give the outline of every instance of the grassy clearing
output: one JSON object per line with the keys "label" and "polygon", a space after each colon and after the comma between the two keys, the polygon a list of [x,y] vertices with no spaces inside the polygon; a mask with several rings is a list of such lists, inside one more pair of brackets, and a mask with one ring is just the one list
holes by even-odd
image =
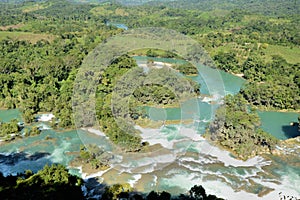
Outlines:
{"label": "grassy clearing", "polygon": [[97,7],[90,10],[91,13],[96,16],[106,16],[113,15],[114,13],[114,11],[106,9],[107,8],[100,6],[102,7]]}
{"label": "grassy clearing", "polygon": [[23,24],[17,24],[15,25],[1,26],[0,25],[0,30],[3,31],[5,31],[9,29],[16,29],[20,28],[24,26]]}
{"label": "grassy clearing", "polygon": [[55,37],[54,35],[46,34],[38,34],[26,32],[16,32],[0,31],[0,40],[2,40],[8,38],[8,37],[13,39],[16,40],[24,40],[28,41],[32,43],[36,43],[38,41],[43,39],[48,41],[51,42],[55,39]]}
{"label": "grassy clearing", "polygon": [[265,55],[266,53],[266,59],[271,61],[272,55],[279,55],[283,57],[283,58],[287,60],[287,62],[293,64],[300,63],[300,48],[298,47],[288,47],[276,45],[268,45],[268,46],[264,51]]}
{"label": "grassy clearing", "polygon": [[46,5],[38,4],[33,4],[35,5],[25,6],[23,7],[22,12],[27,13],[27,12],[31,12],[47,8],[47,7]]}

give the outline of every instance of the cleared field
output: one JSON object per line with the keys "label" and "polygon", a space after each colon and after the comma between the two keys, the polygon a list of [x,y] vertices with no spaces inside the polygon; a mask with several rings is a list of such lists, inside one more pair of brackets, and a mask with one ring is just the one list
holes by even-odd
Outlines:
{"label": "cleared field", "polygon": [[0,40],[2,40],[8,38],[8,37],[17,40],[24,40],[28,41],[32,43],[36,43],[38,41],[43,39],[48,41],[50,42],[54,40],[56,36],[47,34],[38,34],[27,32],[16,32],[0,31]]}
{"label": "cleared field", "polygon": [[47,8],[49,6],[45,4],[37,4],[39,3],[31,5],[25,6],[23,7],[22,10],[24,13],[29,12],[31,12]]}
{"label": "cleared field", "polygon": [[269,45],[264,51],[265,54],[267,59],[270,60],[272,55],[279,55],[286,59],[288,63],[294,64],[296,63],[300,63],[300,48],[298,47],[292,47],[294,48],[282,46],[276,45]]}
{"label": "cleared field", "polygon": [[0,25],[0,30],[3,31],[7,31],[9,29],[16,29],[20,28],[24,26],[23,24],[17,24],[15,25],[1,26]]}

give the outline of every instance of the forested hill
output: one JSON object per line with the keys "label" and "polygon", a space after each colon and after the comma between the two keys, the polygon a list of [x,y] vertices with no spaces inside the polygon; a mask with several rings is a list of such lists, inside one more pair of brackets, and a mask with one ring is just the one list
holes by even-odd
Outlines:
{"label": "forested hill", "polygon": [[[120,4],[125,5],[143,5],[141,4],[155,5],[156,6],[160,4],[163,6],[176,8],[191,9],[195,9],[204,11],[217,10],[215,9],[228,10],[232,10],[237,9],[246,10],[252,13],[258,13],[268,15],[297,15],[300,11],[300,2],[297,0],[243,0],[230,0],[232,1],[224,0],[163,0],[69,0],[70,2],[91,3],[99,3],[99,4],[108,2]],[[39,2],[46,1],[48,0],[0,0],[0,4],[1,3]]]}
{"label": "forested hill", "polygon": [[298,0],[230,0],[232,1],[224,0],[164,0],[112,0],[108,1],[102,0],[72,0],[78,2],[90,2],[97,3],[110,2],[119,3],[125,5],[137,5],[146,4],[153,5],[157,6],[159,2],[163,6],[180,8],[189,9],[195,9],[204,11],[208,11],[217,9],[228,10],[239,9],[246,10],[252,13],[257,13],[269,15],[275,15],[298,14],[300,11],[300,4]]}
{"label": "forested hill", "polygon": [[299,1],[295,0],[230,0],[232,1],[224,0],[175,0],[177,1],[162,0],[162,5],[180,8],[189,9],[196,9],[200,10],[207,11],[218,9],[227,10],[239,9],[246,10],[252,13],[258,13],[268,15],[279,15],[294,14],[298,14],[300,10],[300,5]]}

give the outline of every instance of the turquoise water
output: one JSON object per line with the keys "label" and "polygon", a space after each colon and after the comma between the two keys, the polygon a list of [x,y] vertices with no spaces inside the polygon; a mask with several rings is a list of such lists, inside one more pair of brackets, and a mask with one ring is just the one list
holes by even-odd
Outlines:
{"label": "turquoise water", "polygon": [[[12,164],[12,165],[0,163],[0,171],[1,171],[7,174],[12,173],[22,172],[27,169],[31,169],[33,171],[37,171],[41,169],[46,164],[59,163],[67,166],[68,164],[74,157],[73,155],[69,155],[68,153],[73,152],[78,152],[82,143],[75,131],[60,132],[56,132],[52,130],[44,130],[40,135],[16,140],[7,144],[1,145],[0,153],[17,153],[16,156],[21,155],[20,161]],[[30,157],[33,156],[34,158]]]}
{"label": "turquoise water", "polygon": [[[208,96],[183,102],[180,108],[156,108],[146,107],[146,111],[150,119],[158,121],[169,120],[181,120],[192,119],[199,123],[199,130],[204,130],[203,126],[206,126],[210,120],[214,118],[214,112],[218,107],[224,96],[228,94],[237,94],[242,86],[245,82],[245,80],[241,78],[225,72],[205,66],[199,65],[197,68],[199,73],[198,76],[190,76],[191,79],[201,84],[201,95],[206,95]],[[291,126],[290,123],[299,121],[298,120],[299,113],[287,112],[278,112],[258,111],[259,116],[261,119],[262,129],[278,138],[282,140],[299,136],[299,133],[296,126]],[[169,58],[151,58],[152,59],[157,62],[180,63],[186,62],[187,61]],[[145,61],[151,57],[141,56],[135,56],[134,58],[139,61]]]}
{"label": "turquoise water", "polygon": [[[120,165],[116,162],[114,167],[119,166],[121,170],[112,175],[116,177],[126,171],[135,176],[133,168],[143,176],[153,175],[157,180],[156,186],[153,180],[144,181],[143,186],[145,191],[158,190],[166,190],[173,193],[184,192],[195,184],[202,184],[209,193],[213,193],[221,197],[229,198],[223,195],[229,190],[232,199],[238,199],[245,194],[236,194],[227,188],[232,188],[238,192],[246,184],[251,194],[257,194],[262,188],[261,184],[269,184],[271,188],[277,188],[276,192],[288,190],[300,192],[298,188],[299,182],[299,169],[295,163],[299,162],[299,157],[293,159],[294,163],[275,156],[270,158],[270,166],[266,160],[251,162],[248,166],[235,160],[231,160],[230,156],[226,156],[227,152],[208,145],[204,140],[197,140],[197,136],[205,131],[207,124],[212,120],[214,111],[222,102],[222,97],[227,94],[236,94],[245,80],[230,74],[203,66],[197,66],[200,74],[191,78],[201,83],[201,91],[204,95],[182,103],[180,108],[154,108],[146,107],[152,120],[170,120],[193,119],[192,127],[196,127],[199,132],[193,132],[193,128],[187,128],[182,125],[168,125],[148,136],[154,141],[158,141],[171,147],[172,154],[166,153],[166,156],[160,155],[145,155],[139,160],[138,156],[133,158],[124,154],[119,155],[120,152],[115,151],[107,138],[98,136],[82,130],[57,132],[53,130],[43,130],[40,135],[17,140],[0,146],[0,171],[5,174],[20,172],[29,169],[36,171],[42,168],[45,164],[60,163],[67,166],[74,157],[73,152],[79,152],[80,145],[91,143],[98,145],[120,157]],[[297,121],[298,114],[294,113],[266,112],[258,112],[262,120],[262,128],[278,137],[286,137],[294,135],[288,126],[291,122]],[[20,120],[20,114],[18,110],[0,111],[0,117],[6,121],[16,117]],[[15,153],[10,161],[2,157],[10,153]],[[273,181],[282,181],[281,185],[273,185]],[[73,174],[80,174],[78,170],[70,169]],[[248,180],[255,181],[254,185],[249,184]],[[156,61],[167,62],[158,58]],[[168,62],[177,61],[169,58]],[[189,155],[180,154],[188,151]],[[177,156],[172,161],[173,153]],[[170,162],[168,167],[165,162]],[[206,180],[213,180],[213,183]],[[134,161],[135,165],[131,165]]]}
{"label": "turquoise water", "polygon": [[[35,171],[42,169],[45,164],[49,164],[58,163],[68,166],[69,162],[75,158],[74,152],[79,152],[80,148],[80,145],[87,144],[96,144],[102,147],[106,150],[112,150],[111,146],[107,139],[95,135],[82,130],[77,131],[75,130],[59,132],[50,129],[48,130],[43,130],[40,135],[16,140],[8,143],[2,144],[0,147],[0,154],[7,155],[5,154],[16,153],[15,156],[20,158],[17,162],[9,164],[4,163],[8,160],[0,160],[0,171],[5,174],[15,173],[19,172],[23,172],[28,169]],[[71,173],[78,175],[79,171],[75,169],[71,169]]]}
{"label": "turquoise water", "polygon": [[[204,102],[198,98],[196,98],[182,103],[180,108],[177,107],[173,108],[163,108],[145,107],[148,114],[152,120],[183,120],[193,119],[196,120],[203,120],[208,121],[212,119],[214,111],[219,106],[216,104],[211,104]],[[157,112],[154,114],[152,113]]]}
{"label": "turquoise water", "polygon": [[121,29],[128,30],[128,28],[125,24],[117,23],[112,23],[108,22],[107,25],[107,26],[111,26],[109,25],[114,26]]}
{"label": "turquoise water", "polygon": [[[230,74],[220,70],[201,65],[199,65],[195,67],[197,67],[198,71],[199,72],[197,76],[190,76],[190,78],[197,82],[201,84],[201,94],[205,94],[209,95],[218,94],[223,96],[227,94],[234,94],[238,93],[241,87],[245,82],[245,80],[239,77]],[[151,59],[157,62],[164,62],[174,64],[183,64],[188,62],[184,60],[175,59],[171,58],[156,58],[144,56],[134,56],[133,58],[137,61],[146,61],[149,59]]]}
{"label": "turquoise water", "polygon": [[[241,78],[222,71],[205,66],[201,65],[197,66],[198,72],[199,72],[197,76],[188,76],[193,80],[201,84],[200,90],[201,96],[187,101],[181,102],[180,108],[160,108],[146,107],[146,112],[150,119],[157,121],[172,120],[193,120],[194,124],[197,128],[200,133],[204,133],[205,128],[208,124],[214,117],[215,111],[222,102],[223,97],[228,94],[234,94],[238,93],[240,89],[245,82],[245,80]],[[147,61],[148,59],[152,59],[158,62],[163,62],[179,64],[185,63],[187,61],[170,58],[155,58],[144,56],[135,56],[134,58],[138,61]]]}
{"label": "turquoise water", "polygon": [[261,124],[262,129],[269,133],[273,135],[277,138],[283,140],[295,137],[300,136],[300,134],[298,130],[298,126],[295,124],[294,126],[290,124],[298,122],[298,117],[300,113],[290,112],[276,112],[258,111],[258,114],[261,120],[262,126]]}
{"label": "turquoise water", "polygon": [[12,119],[16,119],[20,122],[23,121],[21,115],[20,111],[17,109],[11,109],[7,110],[0,110],[0,121],[7,122],[11,121]]}
{"label": "turquoise water", "polygon": [[245,82],[245,80],[239,77],[230,74],[223,71],[211,68],[206,66],[200,65],[198,66],[197,67],[199,72],[198,76],[192,76],[191,78],[195,81],[201,84],[201,91],[200,89],[201,94],[207,94],[209,95],[218,94],[222,96],[229,94],[235,95],[234,94],[238,93],[241,87]]}

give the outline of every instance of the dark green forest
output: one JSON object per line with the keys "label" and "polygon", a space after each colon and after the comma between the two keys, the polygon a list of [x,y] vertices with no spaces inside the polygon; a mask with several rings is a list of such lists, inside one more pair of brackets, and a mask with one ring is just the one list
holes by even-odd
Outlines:
{"label": "dark green forest", "polygon": [[218,109],[216,113],[215,120],[210,125],[207,131],[206,137],[209,137],[212,141],[216,141],[216,142],[224,147],[229,149],[235,153],[239,157],[243,159],[247,159],[256,155],[262,152],[264,153],[269,152],[275,149],[275,145],[278,143],[278,139],[259,128],[260,124],[260,120],[257,113],[248,110],[247,102],[242,95],[232,96],[230,95],[225,98],[225,104]]}
{"label": "dark green forest", "polygon": [[4,200],[13,199],[65,199],[69,198],[76,199],[83,199],[83,194],[81,190],[81,187],[83,183],[82,179],[72,175],[68,173],[68,170],[64,166],[60,165],[52,165],[50,166],[46,165],[43,169],[35,173],[29,170],[21,174],[14,176],[10,175],[5,177],[0,172],[0,198]]}

